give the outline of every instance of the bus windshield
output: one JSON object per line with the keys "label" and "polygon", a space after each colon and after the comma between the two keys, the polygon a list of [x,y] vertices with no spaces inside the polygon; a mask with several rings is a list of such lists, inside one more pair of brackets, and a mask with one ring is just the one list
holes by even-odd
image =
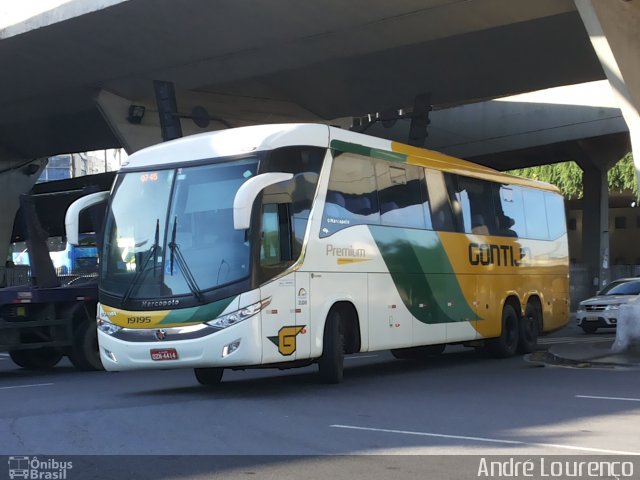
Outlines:
{"label": "bus windshield", "polygon": [[246,278],[249,274],[249,244],[243,232],[233,229],[233,201],[238,188],[257,171],[257,157],[239,160],[162,170],[124,173],[116,181],[105,227],[104,257],[101,266],[101,288],[112,295],[139,299],[160,296],[198,295],[202,292]]}

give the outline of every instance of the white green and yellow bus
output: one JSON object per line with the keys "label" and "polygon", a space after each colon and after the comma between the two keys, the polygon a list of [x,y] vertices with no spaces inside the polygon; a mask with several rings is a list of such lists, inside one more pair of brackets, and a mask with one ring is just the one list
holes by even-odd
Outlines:
{"label": "white green and yellow bus", "polygon": [[[118,174],[109,198],[99,272],[98,338],[101,358],[106,370],[193,368],[200,384],[220,383],[224,370],[268,366],[281,368],[317,364],[321,378],[333,384],[342,381],[344,354],[390,349],[396,358],[422,358],[442,352],[446,344],[482,346],[495,356],[505,357],[534,350],[539,333],[561,328],[569,319],[568,251],[563,196],[551,185],[519,178],[442,154],[321,124],[281,124],[238,128],[186,137],[135,152]],[[69,227],[73,236],[73,213],[69,213]],[[95,200],[85,199],[76,212]]]}

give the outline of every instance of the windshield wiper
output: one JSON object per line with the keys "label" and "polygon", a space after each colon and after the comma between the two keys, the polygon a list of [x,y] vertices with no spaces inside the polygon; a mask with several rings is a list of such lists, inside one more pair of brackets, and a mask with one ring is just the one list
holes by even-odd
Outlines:
{"label": "windshield wiper", "polygon": [[156,274],[156,253],[159,247],[159,219],[157,219],[156,223],[154,239],[154,243],[148,250],[139,270],[137,270],[135,274],[124,293],[122,301],[123,305],[127,302],[144,273],[149,262],[152,258],[154,259],[153,268],[154,278]]}
{"label": "windshield wiper", "polygon": [[170,250],[170,272],[172,276],[173,274],[174,259],[176,260],[179,268],[182,273],[187,285],[194,296],[201,302],[203,302],[204,298],[202,293],[183,255],[180,250],[179,245],[175,242],[176,238],[176,234],[177,216],[175,216],[173,225],[171,241],[168,245]]}

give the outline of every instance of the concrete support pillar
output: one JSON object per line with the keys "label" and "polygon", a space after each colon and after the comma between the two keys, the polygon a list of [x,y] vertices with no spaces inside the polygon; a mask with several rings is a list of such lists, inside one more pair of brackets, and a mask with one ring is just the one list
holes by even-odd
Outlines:
{"label": "concrete support pillar", "polygon": [[598,57],[622,112],[630,132],[631,144],[634,153],[634,160],[639,182],[640,182],[640,37],[640,0],[574,0]]}
{"label": "concrete support pillar", "polygon": [[609,211],[608,172],[611,167],[617,163],[628,150],[628,142],[623,137],[597,137],[576,142],[572,156],[576,162],[583,169],[583,192],[584,190],[582,233],[583,261],[589,267],[589,276],[592,280],[591,289],[592,293],[602,288],[611,281],[610,271],[611,263],[609,244]]}
{"label": "concrete support pillar", "polygon": [[0,203],[2,210],[0,217],[0,266],[4,267],[9,250],[10,240],[16,213],[19,207],[19,198],[21,194],[26,193],[31,189],[39,177],[47,162],[46,159],[32,161],[16,158],[16,156],[0,150],[0,165],[2,165],[2,169],[0,169]]}
{"label": "concrete support pillar", "polygon": [[606,170],[595,167],[584,169],[583,180],[584,195],[583,206],[582,239],[584,260],[589,269],[589,278],[592,279],[591,291],[599,290],[611,280],[609,272],[610,264],[609,236],[608,183]]}

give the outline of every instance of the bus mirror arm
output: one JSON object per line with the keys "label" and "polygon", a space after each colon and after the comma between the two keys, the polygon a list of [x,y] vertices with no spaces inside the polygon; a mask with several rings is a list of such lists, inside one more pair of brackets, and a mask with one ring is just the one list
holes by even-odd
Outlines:
{"label": "bus mirror arm", "polygon": [[253,203],[262,190],[271,185],[291,180],[294,174],[279,172],[272,172],[259,175],[248,180],[241,185],[234,198],[233,208],[234,230],[244,230],[249,229]]}
{"label": "bus mirror arm", "polygon": [[79,245],[80,215],[83,210],[94,205],[107,201],[109,195],[109,191],[104,191],[87,195],[80,198],[75,201],[69,206],[65,215],[65,228],[68,243],[75,246]]}

